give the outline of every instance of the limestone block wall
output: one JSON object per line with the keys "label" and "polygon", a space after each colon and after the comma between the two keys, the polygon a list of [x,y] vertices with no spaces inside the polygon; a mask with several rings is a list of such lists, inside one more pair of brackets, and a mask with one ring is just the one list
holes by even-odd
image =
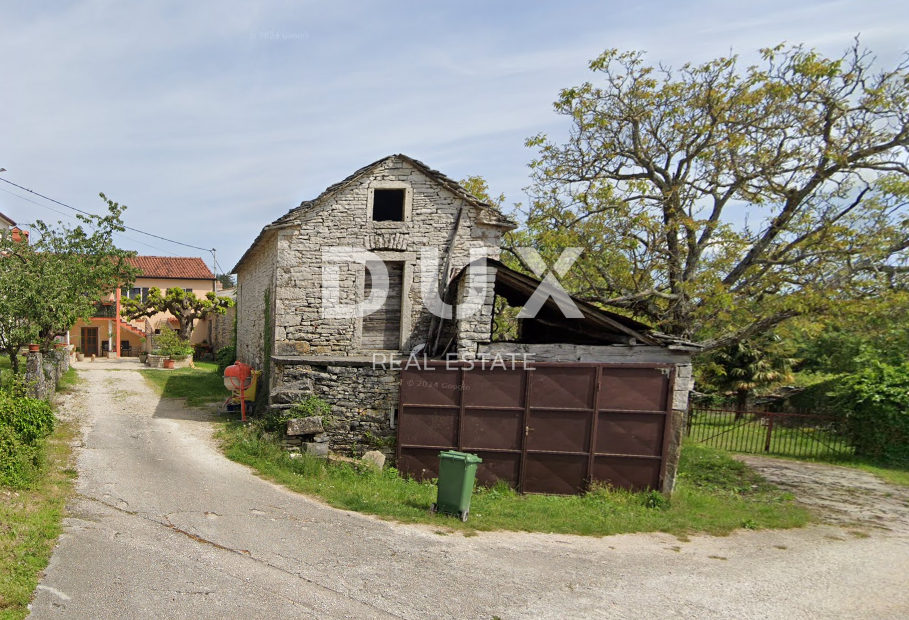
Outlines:
{"label": "limestone block wall", "polygon": [[64,349],[57,349],[46,354],[38,352],[27,352],[25,380],[29,387],[29,393],[31,397],[50,400],[54,398],[57,386],[62,376],[70,367],[69,356]]}
{"label": "limestone block wall", "polygon": [[234,323],[236,316],[236,306],[227,309],[225,315],[214,315],[212,318],[212,339],[211,344],[216,352],[224,347],[230,346],[232,342],[234,330]]}
{"label": "limestone block wall", "polygon": [[[484,250],[493,258],[498,258],[502,230],[484,223],[482,213],[403,160],[389,160],[367,177],[352,183],[318,205],[301,209],[297,217],[300,226],[277,231],[277,266],[275,304],[275,355],[361,355],[362,318],[326,318],[322,312],[322,249],[333,247],[355,247],[373,251],[386,261],[399,261],[405,264],[402,350],[406,351],[425,341],[432,317],[423,307],[421,292],[421,249],[431,247],[438,251],[439,267],[432,272],[433,281],[437,280],[459,213],[463,210],[452,248],[449,275],[456,273],[471,260],[471,248]],[[369,213],[370,192],[377,187],[402,187],[409,192],[409,218],[402,222],[373,222]],[[362,300],[365,277],[364,265],[339,263],[340,282],[339,297],[342,304],[353,304]]]}
{"label": "limestone block wall", "polygon": [[312,394],[322,399],[331,406],[331,420],[323,420],[331,451],[336,453],[360,455],[369,450],[378,449],[389,457],[393,457],[395,432],[393,425],[399,397],[400,374],[398,370],[375,368],[368,362],[338,360],[324,361],[311,357],[304,362],[276,357],[274,368],[275,380],[272,411],[283,411]]}
{"label": "limestone block wall", "polygon": [[471,301],[482,299],[481,305],[476,312],[467,317],[457,320],[454,324],[457,354],[459,359],[471,359],[475,358],[481,345],[490,342],[492,338],[492,326],[495,295],[494,289],[496,270],[491,266],[483,268],[473,267],[474,273],[468,272],[459,284],[456,305],[458,309],[476,305],[477,301]]}
{"label": "limestone block wall", "polygon": [[276,256],[277,251],[274,232],[260,240],[253,254],[246,260],[238,273],[237,300],[236,309],[238,321],[237,342],[237,356],[240,361],[251,365],[258,370],[264,366],[265,344],[265,322],[267,317],[265,295],[268,290],[272,305],[274,304],[274,287]]}

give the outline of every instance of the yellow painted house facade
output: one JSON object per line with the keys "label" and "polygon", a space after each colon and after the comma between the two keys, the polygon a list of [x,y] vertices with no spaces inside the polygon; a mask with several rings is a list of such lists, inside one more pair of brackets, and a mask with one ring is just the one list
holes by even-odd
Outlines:
{"label": "yellow painted house facade", "polygon": [[[79,320],[70,330],[68,337],[69,343],[75,345],[87,356],[105,356],[112,351],[123,357],[135,356],[150,347],[149,337],[161,329],[176,328],[178,324],[169,312],[159,313],[149,318],[135,321],[127,321],[120,317],[120,303],[123,298],[145,298],[153,287],[157,287],[163,292],[172,287],[178,287],[201,298],[209,292],[217,290],[217,280],[201,258],[195,257],[175,257],[135,256],[129,261],[142,272],[131,287],[122,289],[98,303],[95,315],[89,321]],[[192,344],[204,345],[212,341],[210,320],[201,320],[196,323],[191,339]]]}

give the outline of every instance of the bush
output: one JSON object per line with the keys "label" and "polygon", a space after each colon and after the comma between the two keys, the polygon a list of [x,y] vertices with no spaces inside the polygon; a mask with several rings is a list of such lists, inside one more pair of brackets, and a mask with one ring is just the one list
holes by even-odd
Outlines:
{"label": "bush", "polygon": [[155,349],[154,353],[167,356],[187,356],[193,354],[193,347],[191,343],[180,338],[179,334],[175,331],[162,325],[160,328],[160,333],[154,336],[154,345]]}
{"label": "bush", "polygon": [[19,488],[27,487],[35,477],[39,469],[40,452],[37,446],[30,445],[22,441],[12,428],[0,424],[0,486]]}
{"label": "bush", "polygon": [[24,397],[16,397],[0,392],[0,428],[9,428],[22,442],[33,445],[53,431],[55,419],[51,406],[46,401]]}
{"label": "bush", "polygon": [[866,457],[886,465],[909,466],[909,364],[895,366],[879,363],[875,363],[860,373],[847,380],[838,391],[837,400],[848,416],[847,432],[851,444],[855,447],[856,455]]}
{"label": "bush", "polygon": [[318,416],[323,416],[323,425],[327,427],[333,420],[331,416],[331,406],[321,399],[311,394],[305,399],[296,403],[289,409],[278,412],[271,412],[261,418],[260,427],[266,432],[283,434],[286,429],[287,422],[291,419]]}
{"label": "bush", "polygon": [[234,364],[236,360],[236,347],[231,346],[220,348],[215,357],[218,367],[218,373],[222,375],[227,367]]}

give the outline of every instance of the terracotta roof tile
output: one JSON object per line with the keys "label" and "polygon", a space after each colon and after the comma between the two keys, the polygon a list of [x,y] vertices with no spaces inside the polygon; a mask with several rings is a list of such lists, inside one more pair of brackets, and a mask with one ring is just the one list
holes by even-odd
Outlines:
{"label": "terracotta roof tile", "polygon": [[179,279],[200,279],[213,280],[215,277],[202,259],[197,257],[170,257],[148,256],[137,256],[127,259],[129,263],[142,271],[142,277],[170,278]]}

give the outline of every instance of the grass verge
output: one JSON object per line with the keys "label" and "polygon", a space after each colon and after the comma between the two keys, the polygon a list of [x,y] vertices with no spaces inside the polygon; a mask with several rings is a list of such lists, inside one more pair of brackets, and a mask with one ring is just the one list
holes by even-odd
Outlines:
{"label": "grass verge", "polygon": [[599,536],[625,533],[658,531],[682,536],[695,533],[723,535],[739,528],[788,528],[804,526],[810,519],[809,511],[795,504],[791,496],[775,488],[746,466],[717,451],[698,445],[686,445],[683,450],[677,489],[669,502],[657,493],[637,493],[599,488],[581,496],[519,495],[504,485],[476,491],[471,504],[471,518],[467,524],[446,515],[431,515],[427,510],[435,498],[435,484],[402,479],[393,468],[378,473],[349,463],[329,464],[322,460],[306,457],[292,458],[273,440],[265,439],[256,427],[227,422],[219,432],[223,451],[231,459],[251,467],[264,477],[299,492],[318,497],[334,507],[356,511],[406,523],[423,523],[465,532],[499,530],[558,533]]}
{"label": "grass verge", "polygon": [[76,472],[71,466],[71,445],[77,429],[73,422],[58,422],[56,429],[43,443],[44,468],[40,477],[31,487],[23,490],[0,489],[0,620],[18,620],[25,617],[41,572],[47,565],[56,540],[61,531],[66,500],[70,496]]}
{"label": "grass verge", "polygon": [[60,393],[70,392],[78,385],[84,381],[78,374],[76,370],[71,367],[62,375],[57,387],[57,392]]}
{"label": "grass verge", "polygon": [[163,397],[172,398],[185,398],[187,406],[196,406],[215,401],[222,401],[230,395],[224,386],[223,377],[218,373],[216,364],[207,362],[195,362],[196,369],[186,368],[170,370],[156,369],[145,369],[139,371],[155,388]]}

